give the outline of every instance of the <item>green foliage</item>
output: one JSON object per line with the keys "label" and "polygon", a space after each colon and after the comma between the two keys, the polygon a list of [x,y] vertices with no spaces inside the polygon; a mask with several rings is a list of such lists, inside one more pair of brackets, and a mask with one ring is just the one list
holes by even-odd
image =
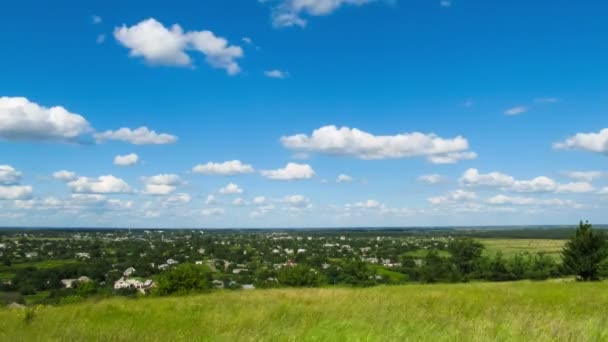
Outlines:
{"label": "green foliage", "polygon": [[319,286],[324,283],[324,279],[323,275],[316,270],[308,266],[304,265],[297,265],[293,266],[283,267],[278,274],[278,279],[279,283],[286,286],[295,287],[315,287]]}
{"label": "green foliage", "polygon": [[467,278],[475,271],[475,267],[482,255],[484,248],[482,244],[470,238],[465,238],[463,239],[458,239],[450,243],[448,250],[451,255],[451,260],[457,270],[463,277]]}
{"label": "green foliage", "polygon": [[581,220],[579,227],[576,231],[574,236],[566,243],[562,253],[563,266],[567,272],[577,275],[578,279],[585,281],[596,280],[599,278],[599,264],[606,256],[606,241],[604,235],[596,232],[592,229],[592,225],[587,222],[583,223]]}
{"label": "green foliage", "polygon": [[175,294],[180,295],[197,292],[205,291],[211,289],[212,273],[206,266],[187,263],[180,265],[161,274],[157,281],[157,285],[154,292],[157,294],[162,296]]}

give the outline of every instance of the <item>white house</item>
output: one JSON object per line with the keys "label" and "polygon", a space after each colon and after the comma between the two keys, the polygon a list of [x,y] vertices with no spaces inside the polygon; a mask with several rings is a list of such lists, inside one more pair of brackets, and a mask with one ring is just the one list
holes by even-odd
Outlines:
{"label": "white house", "polygon": [[137,271],[132,267],[130,267],[126,269],[123,273],[123,274],[125,277],[129,277]]}

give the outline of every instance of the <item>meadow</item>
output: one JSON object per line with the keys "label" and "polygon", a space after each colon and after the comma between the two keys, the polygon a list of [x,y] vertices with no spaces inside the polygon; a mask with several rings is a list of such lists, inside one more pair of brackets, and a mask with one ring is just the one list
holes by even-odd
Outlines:
{"label": "meadow", "polygon": [[224,291],[184,297],[153,297],[134,299],[114,298],[55,307],[40,307],[36,309],[0,309],[0,341],[131,341],[135,340],[166,341],[218,340],[223,341],[448,341],[462,340],[473,341],[508,340],[549,341],[559,340],[580,341],[608,340],[608,284],[554,281],[540,282],[523,281],[508,283],[485,283],[388,286],[363,289],[340,288],[259,290],[249,291]]}
{"label": "meadow", "polygon": [[487,254],[492,255],[500,251],[505,257],[510,257],[517,254],[526,253],[534,254],[535,253],[544,253],[556,259],[560,258],[562,250],[567,240],[557,239],[527,239],[505,238],[479,238],[481,239],[476,239],[484,245]]}

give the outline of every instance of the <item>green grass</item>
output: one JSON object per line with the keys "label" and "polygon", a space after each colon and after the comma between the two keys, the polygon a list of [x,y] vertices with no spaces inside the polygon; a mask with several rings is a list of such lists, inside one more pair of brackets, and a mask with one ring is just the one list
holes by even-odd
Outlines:
{"label": "green grass", "polygon": [[546,254],[556,259],[560,258],[561,251],[567,240],[541,239],[514,239],[491,238],[487,239],[476,239],[484,245],[488,254],[493,255],[499,251],[502,252],[505,257],[510,257],[516,254],[523,253],[529,253],[533,254],[541,252]]}
{"label": "green grass", "polygon": [[52,268],[69,264],[78,263],[78,261],[74,259],[50,259],[41,261],[33,262],[29,262],[15,263],[10,266],[0,265],[0,280],[11,279],[19,269],[22,269],[28,267],[35,267],[39,269],[45,269]]}
{"label": "green grass", "polygon": [[608,339],[608,300],[606,283],[544,282],[518,282],[514,283],[483,283],[444,285],[414,285],[360,289],[333,288],[323,289],[287,289],[223,292],[186,297],[127,299],[119,298],[54,307],[44,307],[29,315],[21,309],[0,309],[0,340],[5,341],[218,341],[498,341],[599,341]]}

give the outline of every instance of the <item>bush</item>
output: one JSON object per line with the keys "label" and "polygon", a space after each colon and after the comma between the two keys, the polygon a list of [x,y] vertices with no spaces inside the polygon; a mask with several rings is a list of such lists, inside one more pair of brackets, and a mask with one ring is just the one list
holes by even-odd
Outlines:
{"label": "bush", "polygon": [[300,265],[296,265],[289,267],[285,267],[280,270],[278,274],[278,279],[279,283],[287,286],[296,287],[316,287],[322,284],[324,279],[322,275],[316,270],[308,266]]}
{"label": "bush", "polygon": [[154,292],[159,295],[169,295],[176,294],[180,295],[209,290],[211,288],[212,274],[210,270],[205,266],[186,263],[178,266],[160,275]]}

